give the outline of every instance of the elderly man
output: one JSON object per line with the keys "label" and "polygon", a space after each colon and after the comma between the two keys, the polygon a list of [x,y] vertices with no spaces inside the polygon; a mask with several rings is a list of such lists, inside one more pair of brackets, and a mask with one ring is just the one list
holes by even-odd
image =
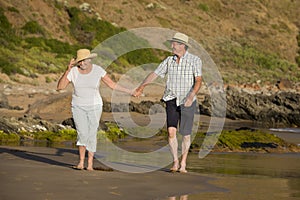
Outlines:
{"label": "elderly man", "polygon": [[[189,47],[188,36],[182,33],[176,33],[170,41],[173,55],[166,58],[157,68],[154,72],[150,73],[135,91],[133,96],[140,96],[143,92],[145,86],[155,80],[158,76],[163,77],[167,75],[167,79],[166,86],[162,100],[166,103],[168,139],[171,153],[173,157],[173,165],[170,172],[175,172],[179,170],[179,172],[186,173],[186,161],[191,142],[191,134],[193,125],[194,115],[196,108],[196,95],[201,86],[202,80],[202,62],[200,58],[192,54],[187,51]],[[178,123],[179,125],[179,133],[183,136],[182,143],[182,158],[179,166],[177,135],[176,137]]]}

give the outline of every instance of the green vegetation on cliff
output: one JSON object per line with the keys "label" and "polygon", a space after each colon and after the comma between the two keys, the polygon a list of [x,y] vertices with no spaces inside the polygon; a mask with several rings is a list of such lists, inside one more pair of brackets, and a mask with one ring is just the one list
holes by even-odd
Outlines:
{"label": "green vegetation on cliff", "polygon": [[[154,3],[152,8],[147,8],[144,1],[115,3],[110,13],[105,13],[108,19],[111,15],[116,21],[121,20],[124,24],[133,23],[141,23],[145,25],[153,20],[165,28],[172,28],[182,26],[181,30],[197,39],[209,51],[220,70],[225,83],[254,83],[258,81],[274,83],[283,78],[296,82],[300,82],[300,51],[299,22],[295,21],[297,15],[295,6],[299,4],[295,1],[288,2],[282,0],[275,3],[268,1],[244,1],[203,1],[199,2],[187,1],[181,1],[179,8],[177,2],[167,1],[163,3]],[[111,21],[102,20],[96,10],[101,3],[93,6],[90,0],[92,12],[78,8],[82,1],[73,2],[71,7],[67,5],[62,1],[38,1],[45,4],[44,13],[36,8],[35,0],[31,4],[17,4],[15,0],[8,2],[0,2],[0,40],[2,45],[0,49],[0,72],[10,75],[19,74],[34,78],[37,74],[54,73],[60,73],[65,69],[69,59],[73,57],[79,47],[92,49],[113,35],[126,31],[126,28],[117,25]],[[152,49],[142,49],[122,55],[107,68],[108,72],[124,73],[134,66],[143,64],[159,62],[167,53]],[[181,11],[185,15],[193,13],[191,17],[186,20],[184,16],[177,20],[172,20],[173,10]],[[128,10],[126,6],[135,7],[138,11],[132,9]],[[13,16],[21,18],[15,21]],[[57,16],[52,19],[47,16]],[[53,23],[58,26],[52,28]],[[130,28],[136,26],[131,24]],[[297,34],[295,31],[298,26]]]}
{"label": "green vegetation on cliff", "polygon": [[[72,44],[55,39],[46,37],[47,34],[44,28],[39,25],[37,21],[28,21],[22,28],[21,33],[18,33],[18,30],[14,29],[7,19],[4,14],[4,10],[0,8],[0,19],[1,23],[0,32],[1,40],[3,45],[0,49],[0,72],[10,75],[16,74],[16,73],[31,77],[35,77],[36,73],[46,74],[47,73],[60,73],[65,69],[69,59],[75,56],[78,49],[83,48],[93,49],[100,43],[111,36],[126,30],[126,29],[113,26],[112,24],[106,21],[96,19],[88,16],[77,8],[71,7],[66,10],[70,17],[70,24],[67,28],[71,38],[74,38],[75,42]],[[159,62],[157,51],[150,49],[141,49],[126,54],[120,57],[108,70],[119,73],[123,73],[133,65],[139,65],[144,63]],[[139,40],[139,38],[134,39]]]}

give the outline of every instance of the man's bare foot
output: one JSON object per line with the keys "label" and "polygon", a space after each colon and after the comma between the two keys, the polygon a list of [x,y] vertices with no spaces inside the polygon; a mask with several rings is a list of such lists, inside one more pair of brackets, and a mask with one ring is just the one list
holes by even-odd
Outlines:
{"label": "man's bare foot", "polygon": [[187,173],[186,166],[185,164],[181,164],[181,166],[179,170],[180,173]]}
{"label": "man's bare foot", "polygon": [[94,171],[93,167],[90,167],[86,168],[86,170],[90,171]]}

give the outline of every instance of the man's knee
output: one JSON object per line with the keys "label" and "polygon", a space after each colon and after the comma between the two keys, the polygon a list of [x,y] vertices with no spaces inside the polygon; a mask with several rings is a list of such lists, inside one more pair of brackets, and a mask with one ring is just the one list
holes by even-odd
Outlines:
{"label": "man's knee", "polygon": [[169,127],[168,130],[168,135],[170,139],[177,137],[176,136],[177,128],[173,127]]}

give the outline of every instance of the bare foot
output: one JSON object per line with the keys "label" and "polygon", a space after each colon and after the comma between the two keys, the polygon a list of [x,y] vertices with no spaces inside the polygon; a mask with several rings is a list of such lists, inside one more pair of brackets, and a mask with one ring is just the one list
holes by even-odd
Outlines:
{"label": "bare foot", "polygon": [[181,166],[179,170],[180,173],[187,173],[186,166],[185,164],[181,164]]}
{"label": "bare foot", "polygon": [[81,165],[76,165],[78,166],[72,166],[73,169],[79,170],[83,170],[85,168]]}
{"label": "bare foot", "polygon": [[178,161],[174,161],[172,168],[170,168],[170,171],[173,172],[177,172],[179,168],[179,161],[177,160]]}
{"label": "bare foot", "polygon": [[86,170],[90,171],[94,171],[93,167],[90,167],[86,168]]}

